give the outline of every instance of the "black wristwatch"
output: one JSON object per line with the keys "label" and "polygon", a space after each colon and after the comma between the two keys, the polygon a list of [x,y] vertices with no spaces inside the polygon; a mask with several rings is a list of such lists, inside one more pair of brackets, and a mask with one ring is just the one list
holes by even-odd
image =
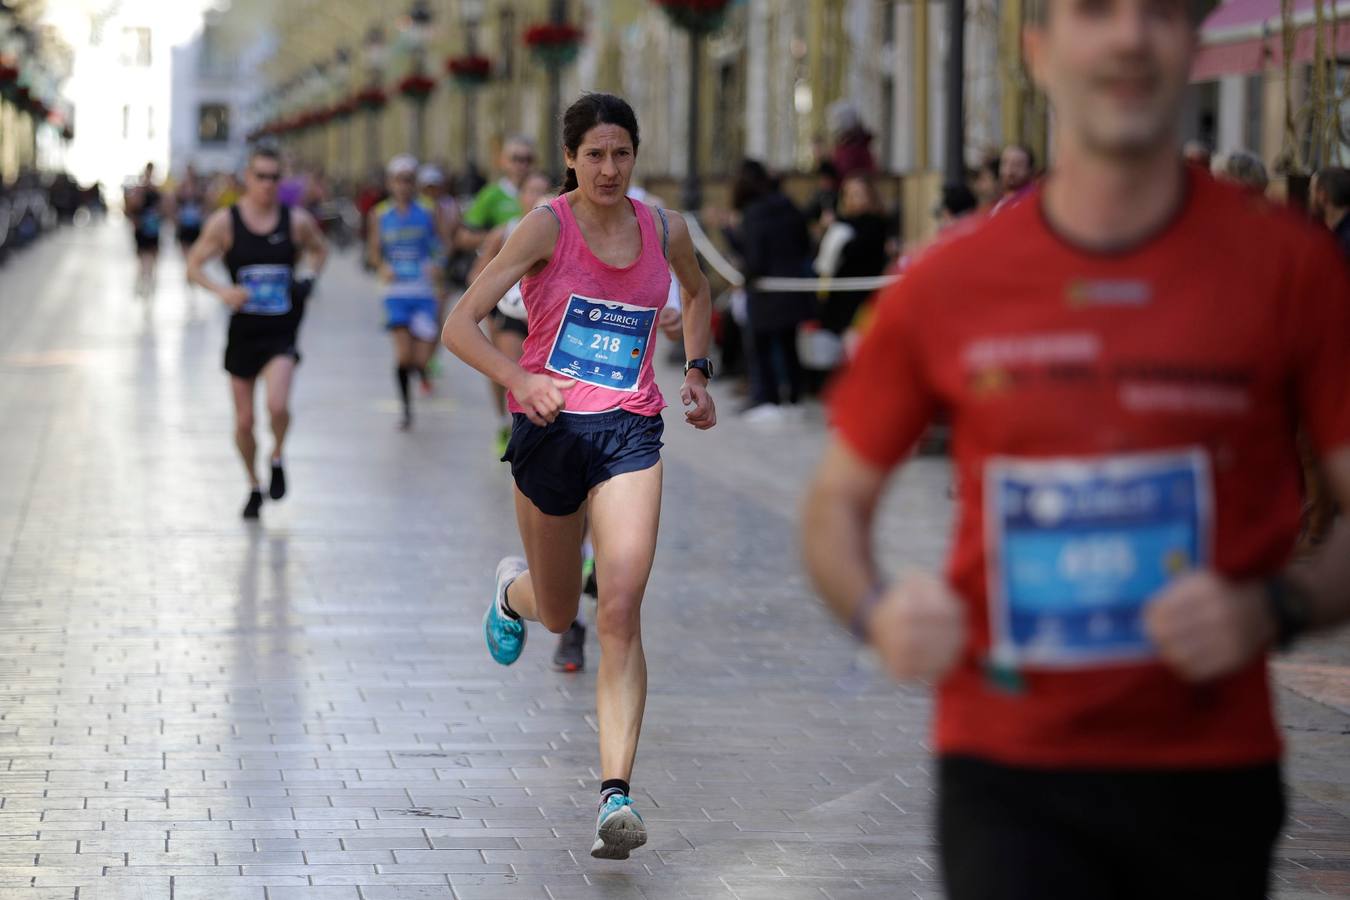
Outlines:
{"label": "black wristwatch", "polygon": [[1289,649],[1294,640],[1310,628],[1310,600],[1306,590],[1302,585],[1280,573],[1264,581],[1266,602],[1276,628],[1275,644],[1279,650]]}
{"label": "black wristwatch", "polygon": [[687,376],[691,370],[697,370],[701,372],[710,383],[713,378],[713,368],[712,361],[707,358],[700,358],[687,361],[684,368],[684,374]]}

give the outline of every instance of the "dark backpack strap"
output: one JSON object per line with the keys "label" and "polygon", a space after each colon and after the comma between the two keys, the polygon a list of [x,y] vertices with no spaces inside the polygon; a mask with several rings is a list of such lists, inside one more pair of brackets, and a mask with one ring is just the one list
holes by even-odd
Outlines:
{"label": "dark backpack strap", "polygon": [[668,218],[665,210],[658,206],[655,209],[661,221],[662,227],[662,249],[663,255],[668,261],[669,223]]}
{"label": "dark backpack strap", "polygon": [[560,228],[562,227],[562,220],[558,213],[551,204],[544,204],[541,208],[545,209],[555,220]]}

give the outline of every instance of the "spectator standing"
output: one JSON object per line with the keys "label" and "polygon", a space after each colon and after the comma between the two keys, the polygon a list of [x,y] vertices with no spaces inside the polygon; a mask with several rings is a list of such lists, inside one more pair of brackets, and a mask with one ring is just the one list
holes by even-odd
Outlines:
{"label": "spectator standing", "polygon": [[[799,277],[808,273],[810,241],[805,217],[782,192],[760,161],[744,160],[733,188],[733,206],[740,214],[740,227],[729,235],[742,260],[747,287],[747,308],[750,340],[751,399],[748,414],[755,419],[772,420],[780,415],[779,402],[795,405],[801,400],[804,375],[796,349],[797,326],[814,316],[813,299],[809,293],[756,290],[754,282],[763,277]],[[785,382],[786,394],[780,389]]]}
{"label": "spectator standing", "polygon": [[1350,169],[1339,167],[1328,167],[1316,173],[1311,191],[1313,215],[1333,232],[1344,256],[1350,261]]}

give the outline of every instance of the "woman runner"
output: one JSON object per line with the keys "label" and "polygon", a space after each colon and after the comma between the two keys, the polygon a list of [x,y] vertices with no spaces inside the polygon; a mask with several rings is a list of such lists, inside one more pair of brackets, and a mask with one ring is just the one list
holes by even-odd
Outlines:
{"label": "woman runner", "polygon": [[[597,685],[602,786],[592,857],[621,860],[647,841],[645,828],[630,799],[629,786],[646,698],[646,668],[640,633],[640,607],[655,552],[661,497],[662,396],[656,384],[651,355],[660,310],[666,304],[671,268],[683,286],[685,345],[690,355],[681,392],[687,423],[703,431],[716,425],[715,407],[707,391],[711,297],[682,217],[626,198],[639,142],[637,119],[627,102],[608,94],[585,94],[563,117],[563,146],[568,172],[562,196],[528,213],[450,315],[443,334],[446,347],[509,391],[513,425],[506,455],[515,480],[517,518],[526,558],[507,557],[498,564],[495,595],[484,617],[486,641],[494,660],[508,666],[521,655],[528,619],[560,634],[576,619],[581,588],[581,548],[587,515],[592,525],[599,593],[596,625],[602,650]],[[521,279],[531,331],[518,364],[496,349],[477,325]]]}

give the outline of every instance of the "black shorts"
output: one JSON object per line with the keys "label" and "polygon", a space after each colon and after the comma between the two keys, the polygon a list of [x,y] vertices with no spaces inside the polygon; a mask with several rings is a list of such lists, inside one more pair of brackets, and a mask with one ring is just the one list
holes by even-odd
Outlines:
{"label": "black shorts", "polygon": [[176,229],[176,236],[179,243],[186,248],[191,246],[199,238],[201,231],[200,226],[184,226]]}
{"label": "black shorts", "polygon": [[494,307],[490,315],[496,328],[500,331],[517,334],[523,338],[528,337],[528,326],[526,321],[507,315]]}
{"label": "black shorts", "polygon": [[595,414],[562,413],[549,427],[533,425],[524,414],[515,413],[509,443],[502,461],[509,462],[517,487],[544,514],[564,517],[576,512],[583,504],[592,488],[618,475],[648,469],[659,463],[664,425],[661,416],[643,416],[621,410]]}
{"label": "black shorts", "polygon": [[231,376],[247,379],[256,378],[265,366],[277,356],[289,356],[298,364],[301,358],[296,345],[295,334],[288,337],[283,335],[259,339],[241,340],[231,340],[227,345],[224,357],[224,367]]}
{"label": "black shorts", "polygon": [[150,252],[157,253],[160,248],[160,237],[158,233],[152,235],[137,230],[134,234],[136,248],[138,253],[145,253]]}
{"label": "black shorts", "polygon": [[1229,769],[1182,771],[1051,771],[1004,766],[969,757],[949,756],[939,760],[938,832],[943,874],[950,900],[1246,900],[1265,900],[1272,852],[1285,812],[1284,794],[1278,764]]}

